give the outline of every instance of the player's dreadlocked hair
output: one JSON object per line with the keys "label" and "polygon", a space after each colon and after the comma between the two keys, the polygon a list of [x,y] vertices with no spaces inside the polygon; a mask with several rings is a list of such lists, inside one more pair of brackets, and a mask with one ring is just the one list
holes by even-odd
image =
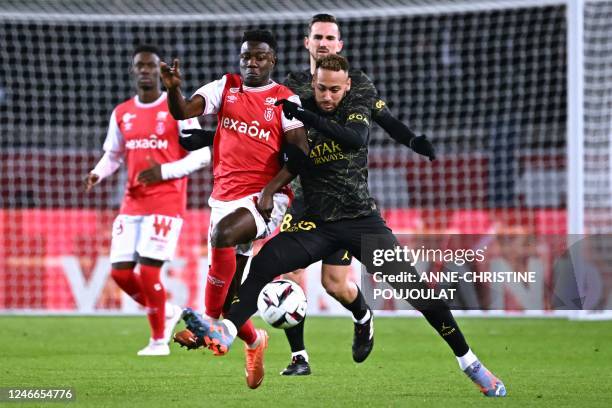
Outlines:
{"label": "player's dreadlocked hair", "polygon": [[328,55],[316,61],[316,69],[324,69],[333,71],[337,72],[340,71],[344,71],[348,73],[349,69],[349,64],[346,58],[336,54],[332,55]]}
{"label": "player's dreadlocked hair", "polygon": [[308,31],[305,35],[309,36],[312,29],[313,24],[320,22],[331,23],[333,23],[337,25],[338,29],[338,37],[340,38],[341,36],[340,27],[336,17],[330,14],[322,13],[313,16],[309,22]]}
{"label": "player's dreadlocked hair", "polygon": [[251,30],[245,31],[242,37],[241,43],[248,41],[263,42],[269,45],[270,48],[276,52],[277,48],[277,43],[275,38],[273,34],[268,30],[254,29],[256,30]]}
{"label": "player's dreadlocked hair", "polygon": [[160,54],[161,56],[159,48],[153,45],[149,44],[142,44],[137,46],[136,46],[132,54],[132,58],[133,57],[137,54],[142,52],[151,53],[157,55],[159,58]]}

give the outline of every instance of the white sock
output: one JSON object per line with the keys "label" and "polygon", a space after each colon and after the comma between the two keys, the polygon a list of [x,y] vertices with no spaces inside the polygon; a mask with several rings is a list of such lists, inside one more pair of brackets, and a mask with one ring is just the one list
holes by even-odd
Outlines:
{"label": "white sock", "polygon": [[306,350],[302,350],[297,352],[292,352],[292,358],[293,358],[299,355],[300,356],[302,356],[305,360],[307,363],[309,360],[308,354]]}
{"label": "white sock", "polygon": [[371,315],[369,309],[366,312],[365,316],[362,319],[358,320],[356,320],[353,316],[353,321],[356,323],[360,324],[364,324],[369,319]]}
{"label": "white sock", "polygon": [[473,353],[470,348],[467,353],[463,356],[459,357],[456,357],[457,360],[461,370],[463,371],[476,361],[478,360],[478,359],[474,353]]}
{"label": "white sock", "polygon": [[173,318],[175,313],[174,309],[174,305],[169,302],[166,302],[165,305],[165,318],[168,319]]}
{"label": "white sock", "polygon": [[227,327],[227,328],[232,336],[235,337],[237,336],[237,329],[235,325],[229,320],[226,319],[221,322]]}

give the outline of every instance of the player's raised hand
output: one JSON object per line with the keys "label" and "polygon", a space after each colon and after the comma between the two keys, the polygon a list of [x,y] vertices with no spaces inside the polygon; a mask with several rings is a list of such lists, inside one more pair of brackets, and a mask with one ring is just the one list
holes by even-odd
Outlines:
{"label": "player's raised hand", "polygon": [[264,188],[259,197],[255,196],[253,199],[257,210],[262,216],[266,222],[266,223],[270,221],[271,216],[274,205],[273,194],[267,193]]}
{"label": "player's raised hand", "polygon": [[149,185],[163,181],[161,169],[161,165],[149,156],[146,158],[150,165],[150,167],[140,172],[137,177],[137,181],[145,185]]}
{"label": "player's raised hand", "polygon": [[85,189],[88,193],[99,180],[99,175],[90,172],[85,178],[84,181]]}
{"label": "player's raised hand", "polygon": [[435,148],[425,135],[421,135],[413,138],[410,142],[410,148],[417,153],[422,155],[428,157],[430,161],[434,161],[436,158]]}
{"label": "player's raised hand", "polygon": [[282,108],[285,115],[288,119],[292,119],[298,116],[301,109],[302,113],[304,111],[303,110],[298,104],[293,102],[286,99],[282,99],[275,102],[275,106],[281,105],[282,103]]}
{"label": "player's raised hand", "polygon": [[181,133],[188,136],[184,137],[179,137],[179,143],[185,150],[190,151],[198,150],[204,147],[213,145],[214,137],[216,132],[202,129],[197,129],[194,128],[190,129],[183,129]]}
{"label": "player's raised hand", "polygon": [[181,78],[178,59],[174,59],[172,66],[170,66],[164,62],[160,62],[160,74],[163,85],[168,89],[176,88],[181,86]]}

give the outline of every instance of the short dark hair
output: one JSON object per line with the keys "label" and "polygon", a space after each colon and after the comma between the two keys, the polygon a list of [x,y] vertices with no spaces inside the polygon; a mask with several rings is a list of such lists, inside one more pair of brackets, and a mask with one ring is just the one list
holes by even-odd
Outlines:
{"label": "short dark hair", "polygon": [[338,33],[339,39],[341,35],[340,26],[335,16],[328,14],[324,13],[320,13],[313,16],[312,17],[309,23],[308,29],[307,36],[309,36],[311,32],[313,24],[320,22],[331,23],[335,23],[338,27]]}
{"label": "short dark hair", "polygon": [[263,42],[269,45],[270,48],[276,53],[277,47],[277,42],[274,36],[271,31],[267,30],[257,29],[245,31],[242,37],[241,43],[248,41]]}
{"label": "short dark hair", "polygon": [[137,54],[144,52],[154,54],[160,57],[160,53],[159,48],[155,46],[150,44],[143,44],[136,46],[132,54],[132,58]]}
{"label": "short dark hair", "polygon": [[337,72],[340,71],[344,71],[349,72],[349,64],[346,58],[342,56],[335,54],[331,54],[317,60],[316,63],[316,69],[324,69],[333,71]]}

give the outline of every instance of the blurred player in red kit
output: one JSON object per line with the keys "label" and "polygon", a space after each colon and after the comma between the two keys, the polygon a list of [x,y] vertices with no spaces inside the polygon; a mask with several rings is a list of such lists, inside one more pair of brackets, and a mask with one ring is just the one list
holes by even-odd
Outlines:
{"label": "blurred player in red kit", "polygon": [[[138,356],[163,356],[169,354],[169,342],[174,327],[180,318],[182,309],[178,306],[167,303],[165,289],[160,280],[160,271],[164,262],[171,260],[175,251],[183,221],[182,217],[186,208],[187,175],[209,164],[211,158],[210,149],[207,147],[188,153],[179,143],[181,129],[200,128],[197,120],[177,121],[169,114],[166,93],[161,91],[160,80],[160,54],[156,47],[149,45],[140,45],[133,51],[131,71],[137,90],[136,96],[116,106],[111,115],[108,131],[103,147],[105,153],[95,167],[86,177],[85,182],[87,191],[114,172],[125,162],[129,176],[119,214],[113,224],[110,258],[112,266],[111,276],[121,289],[146,308],[151,331],[150,343],[138,352]],[[134,270],[139,263],[139,273]]]}

